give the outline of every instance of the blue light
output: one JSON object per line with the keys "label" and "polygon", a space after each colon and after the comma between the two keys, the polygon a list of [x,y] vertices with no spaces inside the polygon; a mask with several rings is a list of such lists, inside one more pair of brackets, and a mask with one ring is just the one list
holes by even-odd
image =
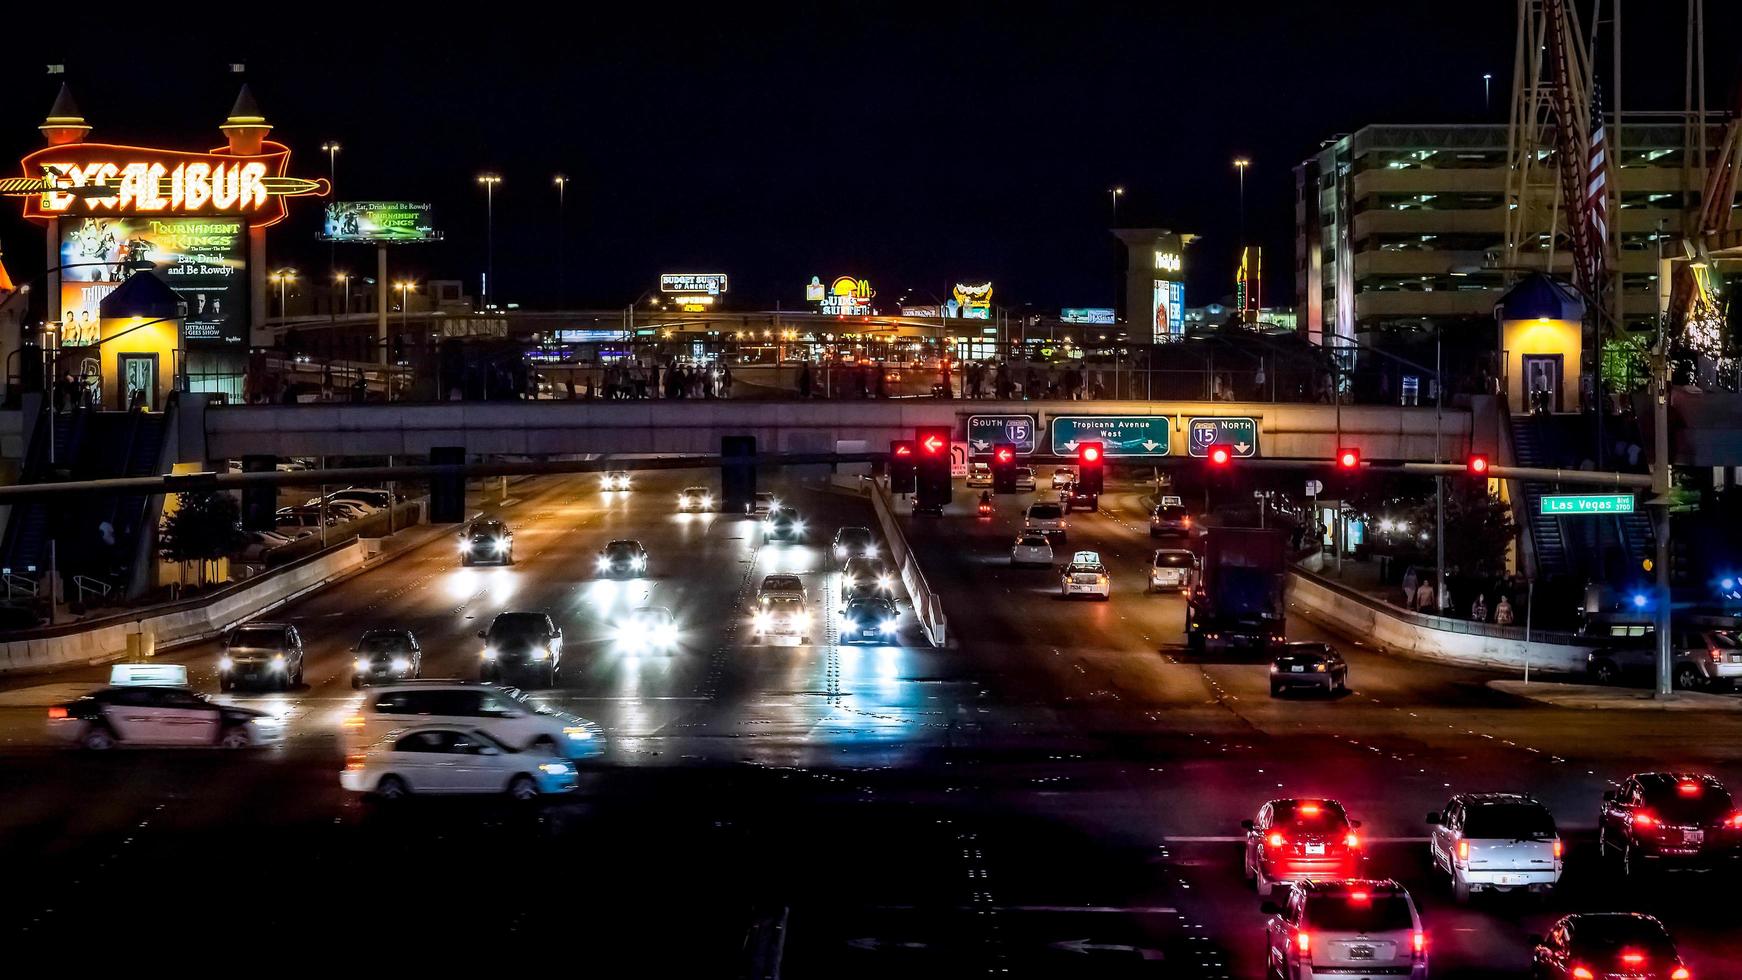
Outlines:
{"label": "blue light", "polygon": [[1646,596],[1642,594],[1635,594],[1633,597],[1633,603],[1636,608],[1643,608],[1647,602]]}
{"label": "blue light", "polygon": [[1723,590],[1730,591],[1734,589],[1736,585],[1736,580],[1730,577],[1726,577],[1721,580],[1720,584]]}

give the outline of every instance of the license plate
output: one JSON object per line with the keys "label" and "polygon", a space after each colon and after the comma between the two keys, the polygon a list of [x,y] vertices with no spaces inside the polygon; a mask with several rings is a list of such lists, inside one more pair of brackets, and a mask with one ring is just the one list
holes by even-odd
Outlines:
{"label": "license plate", "polygon": [[1325,852],[1325,844],[1321,843],[1309,843],[1305,845],[1305,853],[1309,855],[1323,855]]}
{"label": "license plate", "polygon": [[873,629],[865,629],[861,632],[863,636],[872,637],[878,635],[879,630]]}
{"label": "license plate", "polygon": [[1351,960],[1371,960],[1374,956],[1374,947],[1366,945],[1353,945],[1348,948],[1348,955]]}
{"label": "license plate", "polygon": [[1682,833],[1682,843],[1690,845],[1699,845],[1703,843],[1704,834],[1704,830],[1684,830]]}
{"label": "license plate", "polygon": [[1728,662],[1742,664],[1742,654],[1733,653],[1728,656]]}
{"label": "license plate", "polygon": [[1304,666],[1296,665],[1290,667],[1290,672],[1297,673],[1303,673],[1305,670]]}

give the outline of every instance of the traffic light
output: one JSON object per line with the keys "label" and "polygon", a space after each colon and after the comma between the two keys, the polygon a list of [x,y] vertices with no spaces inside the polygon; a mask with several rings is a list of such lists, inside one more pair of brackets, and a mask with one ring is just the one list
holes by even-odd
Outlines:
{"label": "traffic light", "polygon": [[1081,492],[1097,497],[1103,492],[1104,482],[1104,448],[1102,443],[1097,442],[1079,443],[1078,452],[1078,487]]}
{"label": "traffic light", "polygon": [[1336,455],[1336,465],[1338,469],[1352,471],[1360,468],[1360,451],[1356,448],[1339,448]]}
{"label": "traffic light", "polygon": [[[429,522],[433,524],[451,524],[463,522],[466,518],[465,495],[465,479],[462,474],[433,476],[430,480]],[[464,464],[466,460],[465,447],[431,446],[428,456],[430,465],[443,465]]]}
{"label": "traffic light", "polygon": [[1489,469],[1489,458],[1483,454],[1473,454],[1468,457],[1467,466],[1470,475],[1478,477],[1487,477]]}
{"label": "traffic light", "polygon": [[723,436],[721,442],[721,513],[749,513],[753,507],[757,480],[754,458],[756,454],[756,440],[754,436]]}
{"label": "traffic light", "polygon": [[1016,451],[1013,445],[1006,443],[998,443],[993,446],[990,466],[993,483],[993,492],[1001,494],[1016,492]]}
{"label": "traffic light", "polygon": [[893,440],[890,445],[889,470],[890,488],[891,493],[909,494],[914,492],[915,483],[916,443],[912,440]]}
{"label": "traffic light", "polygon": [[944,507],[950,503],[952,495],[950,450],[952,430],[950,426],[923,426],[916,429],[918,460],[916,464],[916,489],[915,512],[941,514]]}
{"label": "traffic light", "polygon": [[1217,445],[1210,447],[1207,458],[1212,466],[1218,468],[1227,467],[1233,458],[1231,450],[1227,446]]}

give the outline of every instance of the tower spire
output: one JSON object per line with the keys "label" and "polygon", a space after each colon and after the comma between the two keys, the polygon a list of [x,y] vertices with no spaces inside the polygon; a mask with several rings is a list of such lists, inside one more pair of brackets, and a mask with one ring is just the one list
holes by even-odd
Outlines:
{"label": "tower spire", "polygon": [[81,142],[92,128],[86,121],[75,102],[69,86],[63,82],[52,106],[40,129],[49,145],[60,145]]}

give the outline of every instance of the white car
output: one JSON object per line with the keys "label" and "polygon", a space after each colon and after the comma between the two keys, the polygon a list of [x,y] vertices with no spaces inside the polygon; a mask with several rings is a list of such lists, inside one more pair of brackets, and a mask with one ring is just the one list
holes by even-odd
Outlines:
{"label": "white car", "polygon": [[631,475],[626,471],[610,471],[601,475],[600,491],[629,491],[632,487]]}
{"label": "white car", "polygon": [[1054,562],[1054,553],[1049,540],[1044,534],[1034,533],[1024,533],[1016,538],[1012,548],[1011,561],[1012,566],[1052,566]]}
{"label": "white car", "polygon": [[971,488],[989,488],[993,486],[993,476],[989,464],[982,462],[971,462],[966,479],[966,485]]}
{"label": "white car", "polygon": [[1069,487],[1077,482],[1078,473],[1075,467],[1061,466],[1053,470],[1051,476],[1051,487],[1055,490],[1061,490]]}
{"label": "white car", "polygon": [[765,518],[773,511],[779,508],[780,504],[776,495],[771,492],[755,492],[750,507],[751,515],[758,518]]}
{"label": "white car", "polygon": [[614,630],[617,648],[629,653],[670,653],[676,650],[680,638],[678,625],[671,611],[664,607],[647,606],[635,610]]}
{"label": "white car", "polygon": [[1562,873],[1563,844],[1550,811],[1540,802],[1520,794],[1496,793],[1492,794],[1461,794],[1453,797],[1442,810],[1428,814],[1430,858],[1435,868],[1449,876],[1454,898],[1460,904],[1468,901],[1472,892],[1526,890],[1538,893],[1550,891],[1557,885]]}
{"label": "white car", "polygon": [[1190,588],[1198,560],[1191,551],[1183,549],[1159,549],[1154,552],[1149,573],[1149,591],[1159,591],[1165,589],[1185,591]]}
{"label": "white car", "polygon": [[678,495],[678,511],[684,513],[713,511],[714,499],[711,492],[707,488],[699,486],[690,486],[680,491]]}
{"label": "white car", "polygon": [[803,598],[792,595],[772,595],[761,600],[752,616],[752,633],[758,642],[776,642],[784,639],[808,644],[812,618]]}
{"label": "white car", "polygon": [[132,747],[212,746],[226,748],[244,748],[276,740],[281,734],[279,718],[266,712],[212,701],[184,687],[141,685],[107,687],[71,701],[49,707],[47,717],[48,734],[90,750],[105,750],[121,746]]}
{"label": "white car", "polygon": [[543,795],[567,792],[575,788],[578,774],[574,765],[562,757],[542,751],[516,749],[478,729],[437,724],[396,731],[356,751],[348,752],[339,783],[347,791],[372,795],[383,800],[399,800],[411,795],[505,794],[516,800],[529,801]]}
{"label": "white car", "polygon": [[1267,961],[1266,975],[1284,980],[1315,980],[1332,977],[1364,978],[1382,976],[1404,980],[1428,980],[1427,937],[1420,917],[1407,891],[1394,881],[1353,878],[1323,881],[1306,880],[1293,888],[1284,904],[1266,900],[1261,907],[1271,917],[1266,925]]}
{"label": "white car", "polygon": [[1017,466],[1015,470],[1015,487],[1018,492],[1027,491],[1034,491],[1036,488],[1035,475],[1031,466]]}
{"label": "white car", "polygon": [[592,758],[604,753],[604,733],[598,725],[566,712],[536,704],[516,688],[460,681],[411,681],[370,688],[357,711],[342,723],[354,745],[371,746],[392,731],[414,725],[437,724],[481,730],[511,747],[522,748],[539,746],[570,759]]}
{"label": "white car", "polygon": [[1065,566],[1061,576],[1061,595],[1068,597],[1079,595],[1095,595],[1105,600],[1110,598],[1110,576],[1096,551],[1079,551],[1074,554],[1071,561]]}
{"label": "white car", "polygon": [[1029,505],[1024,515],[1023,531],[1028,532],[1038,532],[1062,542],[1065,537],[1068,525],[1063,507],[1060,503],[1036,502]]}

